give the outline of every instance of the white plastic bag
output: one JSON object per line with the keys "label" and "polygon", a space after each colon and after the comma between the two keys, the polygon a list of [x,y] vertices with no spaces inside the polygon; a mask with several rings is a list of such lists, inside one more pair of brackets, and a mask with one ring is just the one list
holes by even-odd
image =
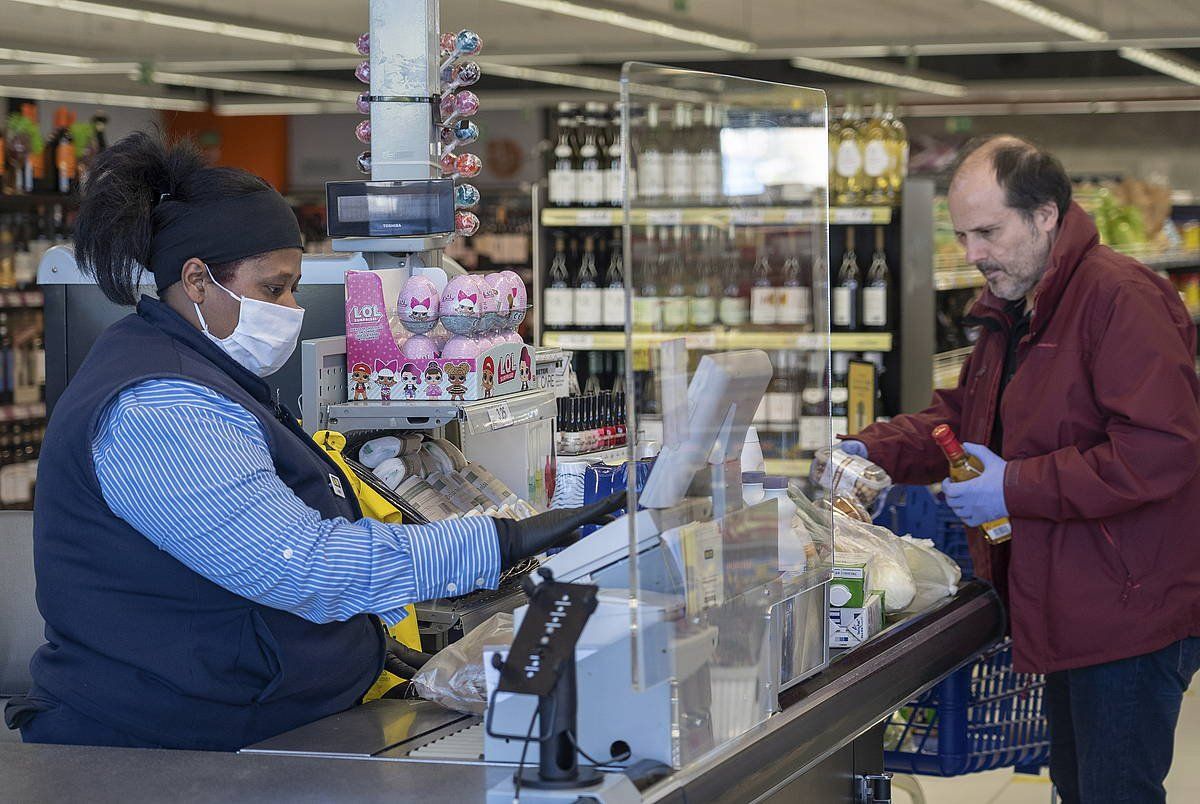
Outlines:
{"label": "white plastic bag", "polygon": [[487,696],[483,655],[484,647],[511,646],[513,638],[513,616],[509,613],[499,613],[465,635],[463,639],[448,646],[433,656],[411,681],[421,697],[456,711],[479,715],[485,713]]}
{"label": "white plastic bag", "polygon": [[939,601],[956,593],[961,579],[961,569],[957,563],[936,548],[931,540],[923,539],[915,539],[906,535],[899,540],[909,567],[914,579],[916,594],[905,610],[911,613],[920,612]]}
{"label": "white plastic bag", "polygon": [[871,589],[884,592],[884,610],[889,613],[904,611],[912,603],[917,591],[916,585],[899,539],[887,529],[855,520],[839,512],[834,513],[834,532],[835,554],[853,553],[867,555],[871,580]]}

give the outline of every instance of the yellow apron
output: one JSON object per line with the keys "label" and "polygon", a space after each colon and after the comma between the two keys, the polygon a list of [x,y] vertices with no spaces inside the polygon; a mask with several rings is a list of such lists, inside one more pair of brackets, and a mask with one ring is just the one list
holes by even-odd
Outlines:
{"label": "yellow apron", "polygon": [[[324,430],[314,434],[314,439],[340,467],[348,480],[364,516],[390,524],[401,524],[402,513],[364,482],[345,464],[342,453],[347,440],[343,434],[333,431]],[[388,630],[392,637],[403,644],[416,650],[421,650],[416,614],[413,605],[405,606],[406,617]],[[401,678],[385,670],[364,697],[364,703],[379,698],[400,682]]]}

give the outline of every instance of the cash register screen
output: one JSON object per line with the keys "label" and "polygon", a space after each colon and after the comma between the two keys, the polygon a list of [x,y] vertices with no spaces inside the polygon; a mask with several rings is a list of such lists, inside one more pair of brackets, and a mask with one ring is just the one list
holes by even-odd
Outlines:
{"label": "cash register screen", "polygon": [[336,237],[388,236],[418,236],[447,233],[454,231],[453,182],[444,179],[383,182],[332,182],[327,185],[327,208],[329,212],[329,235]]}

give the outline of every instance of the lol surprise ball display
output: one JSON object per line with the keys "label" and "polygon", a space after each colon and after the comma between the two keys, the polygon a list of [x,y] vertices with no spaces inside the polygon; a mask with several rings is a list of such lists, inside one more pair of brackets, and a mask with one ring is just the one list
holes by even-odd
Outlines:
{"label": "lol surprise ball display", "polygon": [[434,343],[439,355],[452,336],[439,321],[435,327],[429,332],[428,336]]}
{"label": "lol surprise ball display", "polygon": [[401,391],[405,399],[412,400],[416,398],[417,392],[421,377],[420,373],[412,363],[405,363],[401,371],[400,376]]}
{"label": "lol surprise ball display", "polygon": [[437,350],[434,341],[426,335],[414,335],[405,342],[402,352],[405,358],[410,361],[427,360],[433,359],[437,357]]}
{"label": "lol surprise ball display", "polygon": [[508,290],[508,281],[498,272],[485,274],[484,279],[496,294],[497,309],[496,314],[497,319],[495,328],[500,331],[508,325],[511,312],[511,299]]}
{"label": "lol surprise ball display", "polygon": [[438,364],[431,362],[426,368],[424,373],[425,387],[425,396],[431,399],[440,399],[443,394],[443,390],[441,386],[443,379],[442,371]]}
{"label": "lol surprise ball display", "polygon": [[437,324],[440,300],[437,287],[428,277],[416,275],[406,280],[401,290],[397,304],[400,319],[405,328],[414,333],[423,334],[429,333]]}
{"label": "lol surprise ball display", "polygon": [[484,398],[488,398],[492,397],[495,383],[495,368],[493,359],[489,356],[484,359],[481,370],[481,384]]}
{"label": "lol surprise ball display", "polygon": [[353,390],[352,395],[352,401],[362,401],[367,399],[367,389],[371,376],[371,370],[368,364],[359,362],[353,365],[351,371],[350,378],[350,384]]}
{"label": "lol surprise ball display", "polygon": [[481,303],[482,331],[486,333],[496,329],[499,325],[499,314],[498,291],[488,282],[484,276],[474,275],[474,279],[480,293]]}
{"label": "lol surprise ball display", "polygon": [[451,401],[464,401],[468,387],[466,383],[470,372],[470,365],[466,362],[455,362],[447,359],[444,364],[445,373],[448,383],[447,388]]}
{"label": "lol surprise ball display", "polygon": [[482,350],[479,341],[473,337],[459,335],[452,337],[441,351],[441,355],[444,360],[477,360]]}
{"label": "lol surprise ball display", "polygon": [[397,361],[384,361],[376,359],[375,362],[375,382],[380,390],[380,401],[390,401],[392,389],[397,383],[396,373],[397,365]]}
{"label": "lol surprise ball display", "polygon": [[529,304],[527,292],[524,282],[516,273],[510,270],[506,270],[499,273],[507,278],[510,298],[510,325],[515,330],[524,321]]}
{"label": "lol surprise ball display", "polygon": [[474,276],[466,275],[455,277],[448,282],[442,294],[439,310],[442,324],[450,332],[456,335],[470,335],[477,332],[481,325],[481,293]]}

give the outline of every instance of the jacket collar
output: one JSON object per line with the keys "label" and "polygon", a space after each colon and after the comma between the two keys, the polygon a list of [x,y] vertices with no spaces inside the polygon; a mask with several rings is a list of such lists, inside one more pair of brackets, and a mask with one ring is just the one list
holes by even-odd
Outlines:
{"label": "jacket collar", "polygon": [[137,314],[174,340],[183,344],[199,354],[224,372],[249,394],[262,404],[272,407],[270,389],[265,381],[249,371],[230,357],[204,334],[168,305],[159,300],[143,295],[136,307]]}
{"label": "jacket collar", "polygon": [[[1051,317],[1072,278],[1083,262],[1088,253],[1100,243],[1098,230],[1090,216],[1076,203],[1072,202],[1062,220],[1048,259],[1048,268],[1034,292],[1034,312],[1030,327],[1030,334],[1038,332]],[[986,286],[981,296],[968,313],[968,317],[984,320],[997,320],[1009,323],[1005,308],[1008,302],[994,295]]]}

